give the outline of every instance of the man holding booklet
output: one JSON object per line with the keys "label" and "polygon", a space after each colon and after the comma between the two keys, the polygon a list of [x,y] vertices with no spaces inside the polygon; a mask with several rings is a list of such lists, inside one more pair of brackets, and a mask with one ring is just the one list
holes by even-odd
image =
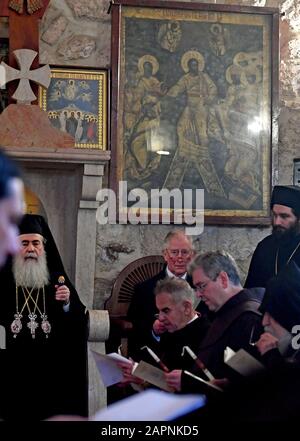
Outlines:
{"label": "man holding booklet", "polygon": [[[262,331],[261,324],[261,315],[258,309],[260,305],[264,291],[263,289],[244,290],[241,284],[236,264],[233,258],[227,253],[223,251],[217,251],[198,255],[192,263],[190,269],[197,295],[202,299],[210,311],[214,312],[215,317],[207,334],[201,342],[197,355],[199,359],[215,378],[220,379],[228,378],[235,379],[235,373],[224,362],[224,351],[228,346],[234,351],[244,348],[247,352],[253,351],[253,346],[249,345],[250,336],[256,340]],[[198,390],[203,391],[202,383],[179,371],[174,371],[166,375],[168,384],[176,390],[185,392]],[[193,373],[208,379],[195,363]],[[214,383],[221,384],[221,382],[214,381]],[[254,336],[252,331],[254,328]]]}
{"label": "man holding booklet", "polygon": [[282,422],[295,422],[299,420],[300,372],[300,268],[292,261],[283,268],[277,276],[269,280],[266,287],[266,292],[260,310],[263,314],[263,321],[264,331],[258,340],[253,339],[253,343],[259,351],[266,369],[244,378],[243,382],[231,385],[219,400],[212,405],[205,408],[205,419],[215,420],[215,414],[219,415],[218,419],[227,423],[267,421]]}
{"label": "man holding booklet", "polygon": [[[159,343],[155,348],[151,348],[151,345],[142,347],[143,360],[158,368],[159,367],[167,372],[173,369],[188,369],[192,367],[194,363],[191,353],[197,352],[199,345],[209,329],[209,322],[205,316],[195,310],[195,305],[197,301],[194,290],[190,286],[185,280],[178,278],[169,278],[157,282],[155,290],[155,300],[158,311],[159,311],[157,319],[161,322],[165,330],[161,335]],[[123,370],[124,374],[124,381],[138,384],[142,383],[140,379],[132,375],[132,368],[135,366],[133,361],[131,366],[126,363],[118,363]],[[140,372],[140,369],[135,372]]]}

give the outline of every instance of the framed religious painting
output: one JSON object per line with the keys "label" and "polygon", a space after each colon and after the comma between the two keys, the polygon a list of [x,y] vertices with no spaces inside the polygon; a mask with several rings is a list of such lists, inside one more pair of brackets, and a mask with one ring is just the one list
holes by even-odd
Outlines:
{"label": "framed religious painting", "polygon": [[108,74],[106,70],[71,69],[69,68],[51,68],[51,81],[48,89],[39,87],[39,104],[42,109],[47,112],[49,119],[53,126],[72,135],[75,139],[75,147],[87,149],[99,149],[103,150],[107,149],[108,102]]}
{"label": "framed religious painting", "polygon": [[120,194],[120,181],[123,186],[117,209],[122,213],[135,204],[134,196],[144,200],[138,207],[139,213],[145,212],[150,216],[167,210],[174,215],[181,210],[182,216],[188,209],[191,213],[204,209],[205,222],[213,224],[267,224],[271,218],[269,206],[272,175],[272,148],[276,147],[278,104],[278,10],[269,8],[155,1],[116,0],[112,6],[112,101],[111,130],[112,138],[111,187]]}

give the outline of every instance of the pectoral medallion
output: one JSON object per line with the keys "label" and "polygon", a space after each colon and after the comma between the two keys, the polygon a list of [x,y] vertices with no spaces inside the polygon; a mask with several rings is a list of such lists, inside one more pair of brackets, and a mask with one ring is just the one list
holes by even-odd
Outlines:
{"label": "pectoral medallion", "polygon": [[42,314],[41,317],[42,320],[41,327],[43,331],[46,335],[46,338],[48,338],[48,335],[51,331],[51,325],[47,319],[47,315],[46,314]]}
{"label": "pectoral medallion", "polygon": [[37,315],[33,313],[30,313],[28,316],[28,317],[30,320],[31,321],[27,323],[28,328],[30,329],[31,335],[34,340],[35,337],[35,331],[38,326],[39,326],[37,322],[35,320],[37,317]]}
{"label": "pectoral medallion", "polygon": [[21,320],[23,316],[19,313],[15,313],[17,314],[14,314],[14,318],[15,318],[11,324],[11,330],[14,335],[13,336],[15,339],[17,336],[20,332],[22,328],[22,325]]}

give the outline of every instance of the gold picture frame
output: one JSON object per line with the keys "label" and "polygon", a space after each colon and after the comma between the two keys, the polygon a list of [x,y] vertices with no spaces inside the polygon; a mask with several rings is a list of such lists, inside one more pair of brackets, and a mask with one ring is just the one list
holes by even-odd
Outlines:
{"label": "gold picture frame", "polygon": [[111,187],[117,192],[119,181],[126,181],[128,193],[136,188],[145,190],[149,195],[152,189],[182,190],[189,189],[204,189],[204,208],[205,222],[212,224],[268,224],[270,220],[270,193],[272,178],[272,149],[277,145],[278,121],[278,34],[279,14],[278,9],[270,8],[154,1],[116,0],[112,5],[112,33],[113,37],[112,56],[112,125],[111,130],[112,158],[110,178]]}
{"label": "gold picture frame", "polygon": [[107,94],[108,82],[108,72],[104,70],[76,69],[52,67],[51,70],[51,80],[48,90],[39,86],[39,104],[42,109],[47,112],[50,121],[55,127],[72,135],[75,139],[75,147],[86,149],[95,149],[106,150],[108,145],[107,133],[108,123],[108,98]]}

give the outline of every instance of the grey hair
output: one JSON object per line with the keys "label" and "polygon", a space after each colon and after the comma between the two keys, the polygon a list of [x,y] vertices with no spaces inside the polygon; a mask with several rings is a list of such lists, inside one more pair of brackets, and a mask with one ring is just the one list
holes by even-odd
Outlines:
{"label": "grey hair", "polygon": [[182,236],[186,238],[189,242],[191,246],[191,250],[193,250],[193,240],[191,236],[187,236],[182,229],[174,229],[170,231],[169,231],[167,235],[165,236],[163,246],[163,250],[166,250],[168,247],[170,242],[174,237],[178,237]]}
{"label": "grey hair", "polygon": [[189,273],[192,274],[196,269],[201,268],[204,272],[211,280],[215,280],[222,271],[226,272],[229,279],[231,283],[235,286],[237,286],[241,284],[238,267],[234,259],[229,253],[222,250],[211,252],[207,252],[196,256],[189,266]]}
{"label": "grey hair", "polygon": [[157,282],[156,286],[154,291],[155,297],[162,293],[166,293],[170,294],[175,304],[176,304],[184,300],[188,300],[192,302],[193,307],[197,306],[198,300],[196,297],[195,292],[191,287],[186,280],[179,278],[166,278]]}

